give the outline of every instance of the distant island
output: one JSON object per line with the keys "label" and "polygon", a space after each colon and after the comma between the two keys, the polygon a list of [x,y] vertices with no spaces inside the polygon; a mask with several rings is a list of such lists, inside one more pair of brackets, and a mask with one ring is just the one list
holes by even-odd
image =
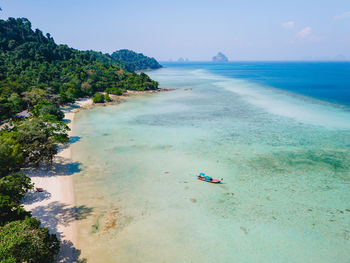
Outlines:
{"label": "distant island", "polygon": [[180,57],[177,61],[178,62],[187,62],[190,60],[187,58]]}
{"label": "distant island", "polygon": [[133,72],[141,70],[146,70],[157,69],[162,67],[158,62],[156,59],[145,56],[141,53],[137,53],[133,51],[126,49],[122,49],[111,54],[111,57],[121,68],[130,72]]}
{"label": "distant island", "polygon": [[230,61],[228,59],[223,53],[219,52],[218,53],[218,54],[212,58],[212,61],[215,62],[226,62]]}

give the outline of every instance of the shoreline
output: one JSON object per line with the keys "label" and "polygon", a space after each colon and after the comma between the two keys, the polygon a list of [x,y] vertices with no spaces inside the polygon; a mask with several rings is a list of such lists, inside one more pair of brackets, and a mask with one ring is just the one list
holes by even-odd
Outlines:
{"label": "shoreline", "polygon": [[34,188],[37,187],[43,188],[43,192],[37,192],[33,190],[25,196],[22,202],[25,209],[32,212],[32,216],[40,220],[43,226],[48,228],[50,232],[56,234],[60,242],[61,248],[57,258],[56,262],[66,262],[64,263],[75,262],[79,258],[80,252],[76,247],[78,243],[77,234],[76,218],[80,208],[75,206],[73,179],[74,167],[71,167],[71,143],[75,142],[72,136],[72,132],[74,128],[74,122],[75,114],[82,109],[89,109],[100,106],[116,105],[124,102],[128,99],[141,94],[156,93],[168,91],[173,91],[169,89],[157,89],[159,90],[141,91],[128,91],[124,94],[120,96],[110,94],[112,101],[98,104],[93,103],[92,98],[83,98],[78,100],[72,104],[61,108],[65,115],[64,119],[71,130],[67,132],[70,140],[67,144],[59,146],[58,152],[54,158],[51,166],[42,165],[38,168],[23,168],[22,170],[27,176],[31,178]]}

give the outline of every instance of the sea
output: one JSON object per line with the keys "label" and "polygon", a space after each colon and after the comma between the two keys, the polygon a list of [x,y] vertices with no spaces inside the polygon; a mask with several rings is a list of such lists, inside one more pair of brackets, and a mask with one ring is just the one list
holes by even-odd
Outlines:
{"label": "sea", "polygon": [[[350,262],[350,62],[248,62],[212,63],[208,62],[182,63],[163,63],[164,68],[147,72],[161,87],[172,91],[133,96],[121,104],[78,111],[74,122],[72,146],[72,167],[77,215],[78,242],[77,247],[81,252],[81,258],[88,262],[145,263],[191,263],[276,262],[293,263]],[[199,172],[224,181],[220,184],[213,184],[196,180]]]}

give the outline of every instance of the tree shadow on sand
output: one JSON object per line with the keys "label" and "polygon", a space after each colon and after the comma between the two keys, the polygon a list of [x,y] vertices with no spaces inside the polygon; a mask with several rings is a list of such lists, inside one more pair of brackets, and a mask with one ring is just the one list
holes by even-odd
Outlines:
{"label": "tree shadow on sand", "polygon": [[59,146],[57,150],[58,154],[59,153],[64,150],[70,147],[71,145],[72,144],[76,142],[80,141],[81,137],[77,136],[70,136],[69,141],[68,143],[65,143]]}
{"label": "tree shadow on sand", "polygon": [[42,225],[49,228],[50,232],[56,234],[61,241],[61,248],[60,252],[58,256],[57,262],[62,262],[66,263],[75,262],[86,262],[86,259],[78,259],[80,255],[80,250],[76,249],[73,245],[71,241],[63,240],[64,238],[63,233],[58,231],[58,226],[62,226],[67,227],[71,224],[76,220],[80,220],[85,219],[92,213],[93,209],[89,207],[83,206],[70,206],[60,202],[56,201],[48,204],[49,205],[38,206],[32,210],[32,215],[41,221]]}
{"label": "tree shadow on sand", "polygon": [[50,198],[51,197],[51,193],[45,190],[41,191],[43,192],[31,191],[26,194],[22,201],[22,203],[26,205],[30,205],[34,203],[43,201]]}
{"label": "tree shadow on sand", "polygon": [[66,227],[70,225],[74,220],[80,220],[85,219],[92,213],[93,209],[89,207],[83,206],[75,206],[73,207],[63,203],[55,201],[46,205],[35,207],[32,211],[33,216],[37,217],[41,221],[43,225],[47,227],[55,233],[60,237],[62,233],[57,230],[58,225],[62,225]]}
{"label": "tree shadow on sand", "polygon": [[87,261],[85,258],[81,258],[81,250],[77,249],[76,249],[71,241],[63,240],[60,244],[60,252],[57,257],[56,260],[56,262],[63,263],[87,263]]}
{"label": "tree shadow on sand", "polygon": [[36,168],[30,167],[22,169],[22,170],[27,176],[32,177],[30,176],[37,177],[44,177],[61,176],[65,176],[80,172],[81,168],[80,169],[81,163],[79,162],[70,162],[68,161],[64,158],[57,156],[56,155],[54,162],[51,166],[47,165],[40,165],[40,167]]}
{"label": "tree shadow on sand", "polygon": [[[78,105],[73,103],[73,104],[68,105],[70,106],[66,106],[62,109],[63,111],[64,112],[69,112],[74,110],[77,109],[82,108]],[[88,99],[87,97],[86,99]]]}

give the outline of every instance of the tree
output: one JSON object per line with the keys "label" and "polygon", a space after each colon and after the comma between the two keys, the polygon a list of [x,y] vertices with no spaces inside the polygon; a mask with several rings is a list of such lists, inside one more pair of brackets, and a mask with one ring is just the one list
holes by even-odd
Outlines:
{"label": "tree", "polygon": [[3,225],[8,222],[15,220],[21,220],[31,215],[31,213],[24,210],[23,206],[19,204],[20,201],[29,190],[33,188],[30,178],[26,176],[22,173],[18,173],[10,175],[0,178],[0,225]]}
{"label": "tree", "polygon": [[64,114],[57,105],[53,104],[47,100],[41,100],[37,102],[37,103],[34,107],[32,112],[33,112],[36,117],[41,116],[50,115],[54,116],[54,119],[59,121],[63,120],[64,116]]}
{"label": "tree", "polygon": [[114,88],[107,88],[106,91],[107,93],[116,95],[121,96],[123,94],[123,90],[117,87],[112,87]]}
{"label": "tree", "polygon": [[0,120],[4,120],[11,117],[12,116],[11,112],[12,113],[11,103],[9,103],[7,99],[2,97],[0,97]]}
{"label": "tree", "polygon": [[0,178],[6,176],[9,172],[19,170],[24,163],[24,154],[22,146],[16,138],[17,133],[13,132],[7,131],[0,133]]}
{"label": "tree", "polygon": [[22,221],[13,221],[0,228],[0,262],[17,262],[40,263],[49,263],[53,262],[59,250],[59,242],[56,236],[49,233],[48,229],[40,226],[40,222],[34,218],[27,218]]}
{"label": "tree", "polygon": [[48,97],[47,93],[48,92],[40,88],[33,88],[32,90],[27,92],[23,92],[23,99],[25,103],[26,101],[28,109],[29,108],[32,107],[37,104],[38,101],[45,99]]}
{"label": "tree", "polygon": [[17,93],[12,93],[10,97],[8,98],[8,102],[11,103],[12,107],[12,113],[16,113],[19,112],[23,109],[23,105],[22,101],[20,97]]}
{"label": "tree", "polygon": [[42,116],[49,115],[55,116],[55,118],[59,121],[63,120],[64,116],[64,115],[63,111],[59,109],[60,108],[53,104],[49,104],[51,105],[46,105],[41,108],[40,111],[39,111]]}
{"label": "tree", "polygon": [[28,177],[23,173],[17,173],[9,175],[8,175],[2,178],[0,178],[0,195],[7,196],[8,196],[14,201],[18,203],[19,203],[24,196],[29,190],[33,188],[33,184],[31,183],[31,179]]}
{"label": "tree", "polygon": [[51,164],[54,156],[57,152],[58,143],[68,142],[69,140],[67,133],[66,133],[69,129],[67,125],[63,122],[52,119],[46,119],[35,118],[28,120],[24,121],[18,128],[18,134],[17,139],[21,144],[23,148],[24,155],[26,158],[27,163],[32,165],[37,166],[42,162],[45,162],[47,164]]}
{"label": "tree", "polygon": [[104,98],[103,94],[99,93],[96,93],[92,99],[94,103],[103,103],[105,98]]}
{"label": "tree", "polygon": [[11,197],[6,195],[1,195],[0,193],[0,226],[5,224],[14,220],[22,220],[29,216],[31,216],[31,213],[26,211],[25,210],[22,205],[21,205],[17,202],[11,199]]}
{"label": "tree", "polygon": [[112,101],[108,93],[106,93],[105,96],[105,101],[108,102]]}

